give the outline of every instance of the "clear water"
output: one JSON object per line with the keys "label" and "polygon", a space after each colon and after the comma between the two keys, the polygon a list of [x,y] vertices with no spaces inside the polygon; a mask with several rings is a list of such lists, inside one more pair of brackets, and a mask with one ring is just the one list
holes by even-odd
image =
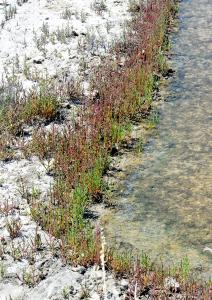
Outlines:
{"label": "clear water", "polygon": [[155,131],[155,135],[146,146],[140,162],[136,168],[130,171],[120,191],[117,201],[121,206],[116,210],[109,213],[109,221],[106,226],[106,233],[109,240],[125,247],[131,245],[150,254],[152,258],[161,258],[167,262],[178,261],[187,255],[193,266],[202,267],[203,273],[208,275],[212,274],[211,253],[202,251],[206,247],[212,248],[212,150],[212,19],[212,0],[189,0],[181,2],[179,31],[172,38],[172,51],[174,55],[172,59],[173,67],[176,71],[175,76],[171,78],[168,87],[167,101],[162,104],[159,110],[160,116],[160,123]]}

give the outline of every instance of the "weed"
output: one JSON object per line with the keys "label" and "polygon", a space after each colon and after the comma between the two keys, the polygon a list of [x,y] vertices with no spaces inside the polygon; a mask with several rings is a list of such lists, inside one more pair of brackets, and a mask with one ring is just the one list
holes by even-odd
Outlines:
{"label": "weed", "polygon": [[128,7],[128,11],[134,14],[139,12],[141,9],[140,1],[138,0],[129,0]]}
{"label": "weed", "polygon": [[55,36],[56,39],[62,43],[64,43],[64,44],[68,42],[68,38],[69,40],[72,35],[73,29],[74,28],[70,27],[69,23],[67,23],[66,27],[59,28],[59,26],[56,31],[52,33],[52,36]]}
{"label": "weed", "polygon": [[69,296],[70,292],[69,287],[64,287],[62,290],[62,294],[64,299],[69,299]]}
{"label": "weed", "polygon": [[87,15],[85,11],[84,13],[83,9],[80,13],[80,18],[82,23],[85,23],[87,18]]}
{"label": "weed", "polygon": [[4,256],[6,252],[6,247],[7,243],[4,237],[1,237],[0,242],[0,257],[2,261],[4,258]]}
{"label": "weed", "polygon": [[6,272],[6,270],[4,265],[1,261],[0,268],[0,278],[3,279],[4,279]]}
{"label": "weed", "polygon": [[81,292],[79,298],[80,299],[89,299],[90,295],[90,291],[86,284],[82,284],[81,287]]}
{"label": "weed", "polygon": [[43,23],[42,28],[41,26],[41,31],[44,35],[47,39],[50,35],[50,32],[48,23]]}
{"label": "weed", "polygon": [[[12,138],[5,132],[1,135],[0,136],[0,160],[5,161],[5,162],[8,161],[12,160],[15,156],[15,152],[11,145],[12,145]],[[0,130],[1,132],[1,128]]]}
{"label": "weed", "polygon": [[41,250],[42,248],[42,242],[40,234],[37,232],[37,228],[36,231],[34,239],[34,243],[33,244],[35,249],[37,250]]}
{"label": "weed", "polygon": [[148,129],[152,129],[156,128],[156,127],[159,122],[159,118],[160,120],[159,113],[154,111],[150,114],[150,115],[147,120],[147,124],[146,125]]}
{"label": "weed", "polygon": [[69,8],[67,6],[64,10],[63,12],[62,10],[61,17],[64,19],[69,19],[67,20],[71,19],[72,15],[74,15],[73,11]]}
{"label": "weed", "polygon": [[191,270],[190,265],[190,263],[188,257],[186,257],[182,260],[181,265],[181,270],[183,278],[186,279],[188,276]]}
{"label": "weed", "polygon": [[9,233],[11,239],[14,239],[19,236],[21,227],[22,227],[21,221],[19,220],[17,220],[12,218],[9,220],[7,220],[6,227]]}
{"label": "weed", "polygon": [[24,5],[23,4],[28,2],[28,0],[17,0],[17,4],[20,6]]}
{"label": "weed", "polygon": [[7,133],[14,135],[20,134],[22,129],[25,124],[31,124],[37,120],[42,119],[49,119],[54,118],[57,112],[58,106],[58,102],[55,96],[50,94],[42,93],[38,94],[33,92],[29,96],[26,102],[19,103],[8,105],[1,110],[0,119],[0,133],[5,133],[1,137],[0,142],[5,149],[7,146],[6,142],[4,142],[3,137]]}
{"label": "weed", "polygon": [[27,182],[24,178],[20,176],[18,179],[18,186],[17,190],[22,198],[26,198],[27,200],[28,193]]}
{"label": "weed", "polygon": [[109,34],[111,29],[112,29],[113,26],[111,21],[107,21],[106,24],[106,29],[108,34]]}
{"label": "weed", "polygon": [[96,13],[101,15],[103,12],[107,10],[107,8],[106,1],[104,0],[94,0],[91,5],[91,7]]}
{"label": "weed", "polygon": [[142,252],[140,259],[141,266],[146,270],[150,270],[152,267],[152,263],[150,258],[146,253]]}
{"label": "weed", "polygon": [[167,74],[168,66],[167,61],[163,53],[161,52],[159,52],[157,57],[158,69],[160,73],[164,76]]}
{"label": "weed", "polygon": [[16,16],[17,10],[16,6],[9,5],[7,8],[6,4],[4,10],[5,21],[7,21],[13,18],[14,18],[15,14]]}
{"label": "weed", "polygon": [[18,277],[21,282],[29,287],[33,287],[37,284],[39,280],[39,276],[36,272],[34,266],[29,270],[25,270],[22,275],[22,277],[18,276]]}
{"label": "weed", "polygon": [[141,153],[143,150],[144,144],[144,140],[142,136],[138,138],[135,143],[135,152],[137,153]]}
{"label": "weed", "polygon": [[117,251],[110,249],[106,254],[106,259],[108,267],[109,267],[119,276],[125,276],[130,271],[132,262],[132,254],[129,252],[123,252],[121,253]]}
{"label": "weed", "polygon": [[22,259],[23,255],[22,249],[21,249],[20,245],[17,246],[16,247],[12,241],[10,248],[10,253],[13,258],[15,261],[18,260],[20,261]]}
{"label": "weed", "polygon": [[14,204],[15,203],[9,201],[9,199],[5,199],[3,203],[0,206],[0,213],[3,215],[7,216],[12,213],[14,212],[14,210],[18,208],[18,206]]}

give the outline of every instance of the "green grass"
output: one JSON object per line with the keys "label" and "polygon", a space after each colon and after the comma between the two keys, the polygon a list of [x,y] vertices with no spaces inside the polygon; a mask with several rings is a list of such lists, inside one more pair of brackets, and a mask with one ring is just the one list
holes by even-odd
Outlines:
{"label": "green grass", "polygon": [[146,124],[145,124],[147,129],[152,129],[157,128],[155,127],[159,124],[160,118],[159,113],[156,111],[152,111],[146,120]]}
{"label": "green grass", "polygon": [[12,103],[5,106],[1,108],[0,113],[0,134],[7,132],[7,133],[15,136],[20,133],[25,125],[34,125],[35,121],[40,121],[53,119],[55,117],[59,107],[59,105],[56,97],[52,95],[38,94],[34,92],[28,97],[27,101],[19,103]]}

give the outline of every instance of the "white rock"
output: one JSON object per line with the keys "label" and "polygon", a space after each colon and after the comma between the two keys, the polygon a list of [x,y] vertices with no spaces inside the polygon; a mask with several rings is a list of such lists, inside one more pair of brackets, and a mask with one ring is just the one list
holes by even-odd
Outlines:
{"label": "white rock", "polygon": [[207,252],[211,254],[212,254],[212,248],[206,247],[203,249],[203,252]]}
{"label": "white rock", "polygon": [[123,279],[120,281],[120,285],[124,288],[128,288],[128,284],[129,284],[127,280],[126,279]]}
{"label": "white rock", "polygon": [[166,279],[165,277],[164,283],[164,287],[167,289],[172,289],[170,290],[178,291],[180,287],[179,283],[177,282],[175,278],[171,277],[167,277]]}

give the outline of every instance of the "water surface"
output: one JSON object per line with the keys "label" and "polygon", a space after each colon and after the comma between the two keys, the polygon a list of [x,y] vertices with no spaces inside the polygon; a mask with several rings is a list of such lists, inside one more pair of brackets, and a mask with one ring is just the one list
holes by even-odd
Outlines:
{"label": "water surface", "polygon": [[128,243],[139,249],[143,249],[154,258],[162,257],[165,261],[176,261],[187,255],[194,266],[202,267],[205,273],[210,274],[212,270],[211,259],[211,254],[203,251],[206,246],[212,248],[212,228],[211,224],[212,206],[212,109],[212,0],[191,0],[181,2],[179,31],[172,37],[172,51],[174,55],[172,59],[173,68],[177,71],[168,86],[168,95],[165,102],[159,107],[160,123],[155,131],[155,134],[146,146],[139,165],[127,177],[121,189],[117,200],[120,205],[119,209],[111,213],[106,229],[108,240],[124,244]]}

